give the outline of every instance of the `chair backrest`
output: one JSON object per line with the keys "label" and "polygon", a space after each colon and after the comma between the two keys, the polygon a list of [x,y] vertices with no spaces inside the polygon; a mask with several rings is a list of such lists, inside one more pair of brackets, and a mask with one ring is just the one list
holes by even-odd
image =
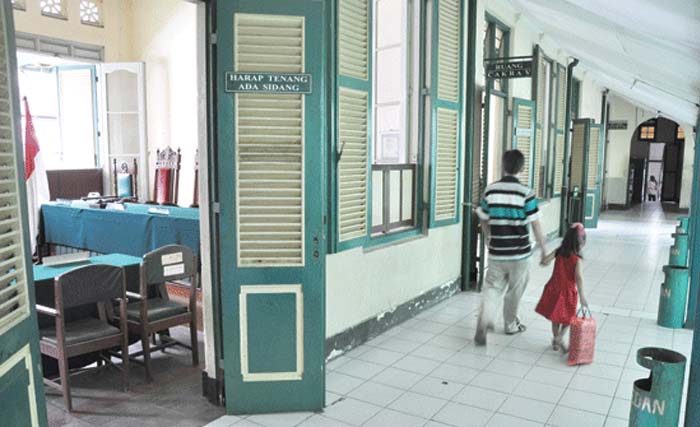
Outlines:
{"label": "chair backrest", "polygon": [[73,269],[55,278],[56,302],[65,308],[69,308],[84,305],[108,302],[117,298],[123,298],[125,294],[125,278],[123,268],[104,264],[93,264]]}
{"label": "chair backrest", "polygon": [[164,204],[176,204],[178,195],[179,185],[179,174],[181,162],[181,156],[180,149],[174,151],[169,146],[162,150],[158,149],[156,155],[156,165],[154,185],[154,199],[157,203]]}
{"label": "chair backrest", "polygon": [[196,258],[193,252],[189,247],[181,245],[168,245],[145,254],[141,266],[141,277],[146,285],[161,284],[171,280],[177,280],[196,276],[197,272]]}
{"label": "chair backrest", "polygon": [[137,159],[133,158],[131,164],[125,160],[118,161],[116,158],[113,158],[113,191],[115,196],[122,198],[138,198]]}

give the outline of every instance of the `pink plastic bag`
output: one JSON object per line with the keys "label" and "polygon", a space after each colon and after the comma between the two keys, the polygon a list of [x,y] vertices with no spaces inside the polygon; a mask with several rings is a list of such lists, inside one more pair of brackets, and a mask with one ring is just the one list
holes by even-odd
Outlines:
{"label": "pink plastic bag", "polygon": [[[595,347],[595,340],[597,324],[595,319],[591,317],[590,309],[586,307],[580,311],[581,315],[576,318],[571,324],[568,364],[570,366],[582,364],[589,364],[593,362]],[[588,310],[588,316],[585,314]]]}

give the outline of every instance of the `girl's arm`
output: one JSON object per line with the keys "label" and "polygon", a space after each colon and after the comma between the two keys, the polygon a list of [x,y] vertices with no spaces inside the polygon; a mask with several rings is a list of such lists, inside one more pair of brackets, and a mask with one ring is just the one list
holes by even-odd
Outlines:
{"label": "girl's arm", "polygon": [[548,265],[556,256],[556,250],[553,251],[546,255],[544,257],[542,260],[541,265]]}
{"label": "girl's arm", "polygon": [[576,277],[576,284],[580,300],[581,306],[587,306],[588,304],[583,291],[582,263],[580,259],[577,261],[575,273]]}

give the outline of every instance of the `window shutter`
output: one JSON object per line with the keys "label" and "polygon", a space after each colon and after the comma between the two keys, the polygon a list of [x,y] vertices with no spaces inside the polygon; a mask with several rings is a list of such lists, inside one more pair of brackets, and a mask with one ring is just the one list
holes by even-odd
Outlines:
{"label": "window shutter", "polygon": [[600,168],[600,153],[602,133],[601,125],[591,125],[590,130],[588,154],[587,183],[587,190],[594,190],[598,189],[600,178],[599,174]]}
{"label": "window shutter", "polygon": [[371,0],[338,0],[337,69],[337,123],[335,151],[336,201],[336,251],[362,245],[369,236],[369,210],[371,150],[370,146],[372,89],[370,56],[372,11]]}
{"label": "window shutter", "polygon": [[431,159],[431,206],[430,227],[455,223],[459,217],[458,207],[459,201],[459,179],[461,123],[462,112],[461,97],[462,0],[437,0],[433,5],[432,46],[431,87],[432,119],[433,125]]}
{"label": "window shutter", "polygon": [[590,119],[579,119],[574,121],[571,143],[571,175],[570,190],[574,190],[574,187],[578,187],[581,192],[585,191],[586,175],[587,142],[589,135]]}
{"label": "window shutter", "polygon": [[518,149],[524,155],[524,165],[522,170],[518,177],[521,183],[532,187],[533,170],[532,169],[532,159],[534,155],[535,117],[535,105],[534,101],[518,98],[513,98],[513,105],[514,116],[513,125],[513,149]]}
{"label": "window shutter", "polygon": [[[254,267],[303,265],[304,183],[304,143],[303,124],[304,110],[303,95],[288,94],[237,93],[235,97],[236,158],[237,186],[238,266]],[[235,72],[275,72],[304,73],[303,51],[304,41],[304,22],[302,17],[249,14],[235,14]]]}
{"label": "window shutter", "polygon": [[556,112],[555,143],[555,154],[554,177],[553,189],[555,197],[560,196],[564,181],[563,173],[565,158],[565,154],[566,116],[566,67],[558,63],[557,68],[557,81]]}
{"label": "window shutter", "polygon": [[546,163],[540,157],[541,150],[545,140],[545,133],[547,130],[542,128],[544,120],[545,88],[545,66],[541,48],[540,49],[539,45],[535,47],[535,57],[536,75],[534,80],[533,95],[536,101],[536,111],[535,138],[532,162],[533,179],[532,185],[538,197],[545,195],[545,188],[540,188],[542,183],[541,179],[542,167]]}
{"label": "window shutter", "polygon": [[[23,236],[29,235],[23,228],[22,214],[24,177],[21,166],[22,138],[16,133],[18,129],[16,125],[19,113],[12,89],[14,71],[10,69],[12,65],[8,56],[15,53],[8,48],[7,31],[3,26],[0,30],[0,101],[0,335],[19,323],[30,315],[29,291],[27,273],[27,262]],[[6,18],[2,16],[0,22],[6,24]],[[1,13],[6,13],[3,5]]]}

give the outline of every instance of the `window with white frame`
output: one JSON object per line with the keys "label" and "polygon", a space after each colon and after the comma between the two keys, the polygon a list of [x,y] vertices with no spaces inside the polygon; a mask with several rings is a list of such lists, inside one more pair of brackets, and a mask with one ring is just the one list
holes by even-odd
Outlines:
{"label": "window with white frame", "polygon": [[418,160],[419,96],[415,91],[420,85],[420,33],[413,30],[420,27],[420,2],[408,2],[404,0],[374,0],[374,25],[373,66],[374,106],[372,188],[372,233],[384,233],[415,225],[416,164]]}
{"label": "window with white frame", "polygon": [[80,6],[79,10],[81,23],[89,25],[98,26],[102,26],[102,0],[80,0]]}
{"label": "window with white frame", "polygon": [[14,9],[21,10],[26,10],[26,0],[12,0],[11,2]]}
{"label": "window with white frame", "polygon": [[59,18],[65,19],[66,15],[65,0],[40,0],[39,4],[42,15]]}

